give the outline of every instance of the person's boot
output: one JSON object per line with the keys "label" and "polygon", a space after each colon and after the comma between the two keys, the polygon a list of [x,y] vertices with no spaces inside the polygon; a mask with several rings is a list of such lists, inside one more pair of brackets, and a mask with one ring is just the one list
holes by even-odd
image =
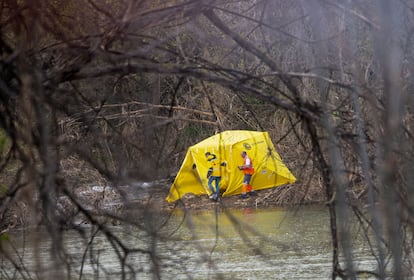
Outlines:
{"label": "person's boot", "polygon": [[257,196],[257,192],[253,190],[249,192],[249,195],[252,196]]}
{"label": "person's boot", "polygon": [[246,193],[242,193],[241,197],[242,199],[246,199],[247,198],[247,194]]}

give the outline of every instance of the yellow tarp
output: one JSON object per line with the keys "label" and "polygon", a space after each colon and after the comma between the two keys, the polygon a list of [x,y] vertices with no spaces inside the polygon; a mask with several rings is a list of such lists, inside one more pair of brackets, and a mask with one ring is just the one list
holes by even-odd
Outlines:
{"label": "yellow tarp", "polygon": [[228,164],[221,169],[222,177],[220,184],[220,188],[223,196],[241,194],[241,190],[243,178],[243,172],[238,169],[238,166],[243,165],[243,159],[240,155],[242,151],[246,151],[253,161],[255,172],[251,181],[254,190],[258,190],[275,187],[295,182],[296,178],[283,163],[272,142],[267,132],[262,132],[239,130],[232,130],[230,131],[225,131],[210,137],[189,148],[181,167],[170,189],[169,195],[167,197],[167,202],[173,202],[179,199],[187,193],[192,193],[196,195],[207,195],[211,193],[207,183],[208,181],[206,177],[208,166],[205,155],[206,151],[215,154],[220,162],[225,162]]}

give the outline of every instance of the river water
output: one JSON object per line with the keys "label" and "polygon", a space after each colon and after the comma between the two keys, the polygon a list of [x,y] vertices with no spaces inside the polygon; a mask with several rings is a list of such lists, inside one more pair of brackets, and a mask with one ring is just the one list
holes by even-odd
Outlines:
{"label": "river water", "polygon": [[[66,260],[70,268],[59,266],[54,261],[58,256],[51,257],[52,247],[51,237],[41,230],[28,233],[22,231],[11,234],[9,242],[13,245],[7,251],[22,268],[19,274],[11,267],[10,262],[2,255],[0,279],[6,279],[23,275],[29,279],[115,279],[119,279],[123,262],[126,279],[310,279],[330,279],[332,270],[332,252],[329,231],[329,220],[327,209],[323,207],[308,206],[292,209],[250,209],[227,210],[219,207],[213,210],[184,212],[180,210],[173,212],[172,216],[164,220],[148,215],[147,219],[136,226],[112,226],[107,229],[128,248],[133,249],[121,262],[119,256],[123,256],[122,248],[114,242],[108,242],[108,234],[87,225],[83,225],[83,233],[72,231],[66,231],[62,241],[66,255],[59,257]],[[357,269],[372,269],[376,265],[369,253],[368,245],[361,241],[353,251]],[[153,271],[160,271],[156,278]]]}

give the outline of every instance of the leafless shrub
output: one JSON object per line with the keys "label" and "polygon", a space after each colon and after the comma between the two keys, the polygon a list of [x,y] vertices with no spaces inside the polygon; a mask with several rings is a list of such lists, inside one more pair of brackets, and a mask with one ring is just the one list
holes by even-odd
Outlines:
{"label": "leafless shrub", "polygon": [[[163,224],[163,214],[156,213],[160,220],[147,218],[154,209],[148,201],[137,203],[137,217],[90,211],[76,194],[76,188],[93,181],[114,187],[116,193],[123,197],[121,186],[168,177],[176,171],[188,146],[217,131],[232,129],[268,130],[291,169],[298,176],[301,187],[277,189],[269,198],[299,202],[324,197],[329,208],[333,255],[332,278],[357,278],[359,272],[353,267],[351,239],[346,225],[352,215],[367,223],[366,231],[373,236],[373,252],[378,260],[378,268],[370,273],[384,279],[390,271],[396,280],[413,273],[411,259],[413,158],[412,139],[412,40],[413,6],[407,1],[254,1],[131,1],[105,2],[90,0],[48,2],[37,5],[32,1],[7,0],[0,3],[0,144],[0,155],[0,173],[9,175],[0,184],[5,190],[0,197],[2,220],[12,216],[8,210],[24,205],[22,212],[33,214],[32,224],[44,224],[53,242],[56,259],[63,271],[70,271],[71,264],[66,262],[67,253],[62,245],[62,232],[69,225],[58,211],[60,197],[95,230],[87,244],[92,247],[95,235],[103,234],[119,256],[122,276],[137,272],[124,261],[135,252],[150,257],[154,278],[161,278],[160,260],[152,249],[131,248],[107,227],[102,217],[128,224],[150,234],[152,242],[159,237],[154,228]],[[68,223],[83,237],[84,232],[73,223]],[[339,253],[345,256],[345,265],[339,264]],[[18,270],[23,277],[27,271]]]}

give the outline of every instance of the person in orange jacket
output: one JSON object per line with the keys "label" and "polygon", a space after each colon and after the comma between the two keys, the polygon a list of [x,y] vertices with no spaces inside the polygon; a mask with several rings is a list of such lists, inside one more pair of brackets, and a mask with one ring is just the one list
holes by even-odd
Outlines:
{"label": "person in orange jacket", "polygon": [[254,175],[254,170],[253,163],[250,157],[248,156],[246,151],[241,152],[242,159],[243,157],[244,162],[242,166],[238,166],[239,170],[242,170],[244,174],[243,184],[242,189],[242,193],[241,198],[247,198],[247,193],[252,196],[256,196],[257,194],[253,189],[252,185],[250,183],[253,173]]}

